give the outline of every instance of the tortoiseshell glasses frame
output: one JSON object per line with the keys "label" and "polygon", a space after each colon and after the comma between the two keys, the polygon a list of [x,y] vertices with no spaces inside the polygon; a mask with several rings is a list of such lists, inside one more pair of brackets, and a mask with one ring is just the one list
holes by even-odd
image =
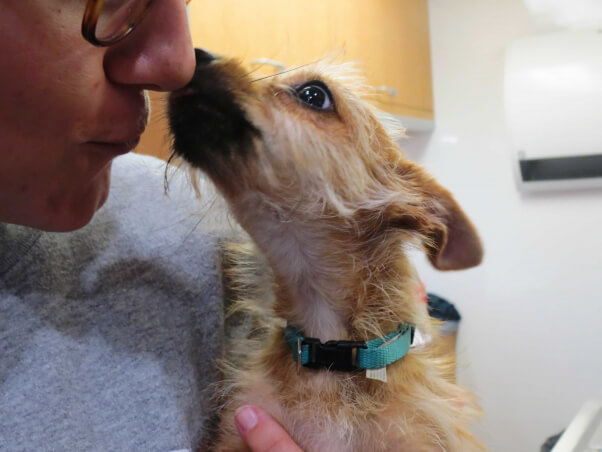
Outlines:
{"label": "tortoiseshell glasses frame", "polygon": [[[143,19],[149,7],[155,0],[88,0],[84,12],[81,29],[83,37],[89,42],[96,46],[110,46],[120,41],[130,34]],[[116,13],[117,17],[112,17],[113,23],[111,23],[111,12]],[[187,5],[192,0],[185,0]],[[101,29],[109,27],[107,31]]]}

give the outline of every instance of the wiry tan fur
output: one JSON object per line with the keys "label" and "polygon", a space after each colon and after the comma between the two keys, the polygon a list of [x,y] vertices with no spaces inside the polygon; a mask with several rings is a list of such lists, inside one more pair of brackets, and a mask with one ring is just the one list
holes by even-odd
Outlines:
{"label": "wiry tan fur", "polygon": [[[273,315],[322,340],[369,340],[386,335],[402,323],[411,323],[425,333],[437,336],[424,307],[416,298],[418,279],[405,254],[408,246],[422,245],[434,266],[443,270],[466,268],[481,262],[481,246],[474,228],[450,194],[415,164],[405,159],[394,139],[393,121],[370,106],[365,99],[371,93],[351,66],[324,62],[254,83],[234,60],[222,60],[212,63],[253,125],[262,133],[247,144],[253,150],[244,158],[235,158],[208,174],[227,200],[233,213],[265,257],[271,270],[274,298]],[[363,372],[347,373],[301,368],[299,372],[283,336],[283,324],[269,321],[267,343],[247,357],[242,369],[232,369],[224,386],[225,404],[215,451],[246,451],[233,423],[233,411],[242,404],[256,404],[266,409],[281,423],[305,451],[465,451],[481,450],[481,444],[469,433],[468,424],[478,412],[471,395],[451,380],[450,362],[429,345],[411,350],[404,358],[387,367],[388,383],[367,379]],[[335,112],[319,112],[302,105],[292,93],[292,87],[313,80],[323,80],[334,94]]]}

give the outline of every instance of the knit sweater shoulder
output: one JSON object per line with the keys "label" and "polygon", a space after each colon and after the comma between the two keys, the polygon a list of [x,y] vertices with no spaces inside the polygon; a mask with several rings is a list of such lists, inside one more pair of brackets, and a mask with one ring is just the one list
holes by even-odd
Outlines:
{"label": "knit sweater shoulder", "polygon": [[194,450],[202,440],[204,423],[209,415],[210,384],[215,380],[215,357],[219,354],[223,336],[222,293],[220,274],[220,245],[225,210],[208,188],[198,201],[178,175],[170,177],[168,196],[164,192],[165,164],[156,159],[133,154],[120,157],[113,163],[111,193],[107,202],[88,226],[71,233],[46,233],[14,225],[0,224],[0,451],[109,451],[161,451]]}

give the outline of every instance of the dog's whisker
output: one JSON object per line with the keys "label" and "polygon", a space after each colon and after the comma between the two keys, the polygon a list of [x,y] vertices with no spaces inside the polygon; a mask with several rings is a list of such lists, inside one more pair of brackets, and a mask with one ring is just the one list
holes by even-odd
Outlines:
{"label": "dog's whisker", "polygon": [[275,77],[295,71],[312,65],[316,63],[315,62],[312,62],[308,63],[291,68],[269,75],[259,78],[251,80],[251,83],[253,83],[271,78]]}
{"label": "dog's whisker", "polygon": [[262,65],[261,64],[257,64],[254,68],[247,72],[244,77],[250,78],[249,77],[256,72],[261,69]]}
{"label": "dog's whisker", "polygon": [[187,241],[199,226],[212,211],[214,206],[217,201],[217,197],[214,197],[210,204],[209,205],[205,210],[205,212],[199,219],[184,238],[182,240],[179,246],[179,248],[183,247],[186,243]]}
{"label": "dog's whisker", "polygon": [[165,166],[164,175],[164,194],[167,195],[169,190],[169,171],[174,169],[174,167],[172,163],[176,158],[177,160],[177,155],[172,149],[172,151],[168,158]]}

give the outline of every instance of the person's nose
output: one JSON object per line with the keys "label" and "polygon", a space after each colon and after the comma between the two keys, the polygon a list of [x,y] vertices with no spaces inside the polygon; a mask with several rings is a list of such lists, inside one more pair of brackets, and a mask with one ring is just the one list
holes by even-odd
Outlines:
{"label": "person's nose", "polygon": [[131,34],[121,42],[107,49],[104,61],[104,69],[107,76],[114,83],[139,86],[145,89],[161,91],[172,91],[182,87],[188,83],[193,76],[195,65],[195,55],[191,39],[187,16],[185,0],[157,0],[152,3],[144,19]]}

